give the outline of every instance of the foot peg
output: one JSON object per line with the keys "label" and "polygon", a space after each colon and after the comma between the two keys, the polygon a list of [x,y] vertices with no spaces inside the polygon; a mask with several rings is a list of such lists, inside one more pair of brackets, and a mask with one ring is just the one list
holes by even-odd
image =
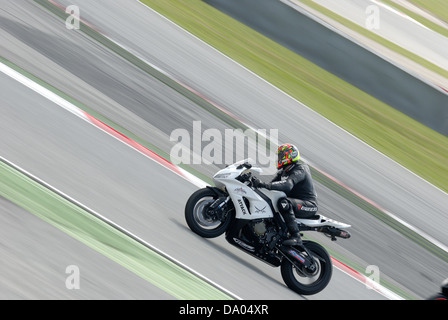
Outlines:
{"label": "foot peg", "polygon": [[333,227],[322,227],[317,230],[317,231],[321,232],[330,237],[332,241],[335,241],[337,237],[345,239],[347,239],[351,237],[351,234],[347,231],[343,230]]}

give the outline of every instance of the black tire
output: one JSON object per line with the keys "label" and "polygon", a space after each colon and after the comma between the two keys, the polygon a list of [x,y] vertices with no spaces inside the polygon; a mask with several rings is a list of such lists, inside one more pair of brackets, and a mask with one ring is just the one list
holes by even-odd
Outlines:
{"label": "black tire", "polygon": [[185,207],[185,217],[187,224],[192,231],[202,237],[207,238],[214,238],[219,236],[226,231],[231,221],[232,217],[231,213],[227,214],[226,219],[222,221],[205,216],[205,210],[208,204],[210,204],[219,197],[214,192],[208,188],[203,188],[193,193],[188,200]]}
{"label": "black tire", "polygon": [[[313,295],[323,290],[328,284],[332,276],[332,266],[331,259],[326,249],[317,243],[309,241],[303,241],[303,243],[315,258],[313,259],[318,263],[319,267],[317,274],[311,278],[306,276],[297,269],[288,259],[284,258],[281,265],[281,275],[286,285],[292,290],[301,295]],[[305,281],[313,278],[316,279],[310,283],[303,283],[299,280]]]}

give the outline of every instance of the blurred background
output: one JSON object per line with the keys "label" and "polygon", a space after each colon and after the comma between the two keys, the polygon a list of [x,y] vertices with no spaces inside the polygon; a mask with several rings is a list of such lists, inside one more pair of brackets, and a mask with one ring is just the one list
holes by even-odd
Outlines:
{"label": "blurred background", "polygon": [[[438,291],[441,283],[448,275],[447,196],[448,186],[448,30],[447,5],[444,1],[390,0],[377,1],[275,0],[140,0],[93,1],[83,0],[0,0],[0,60],[1,64],[0,175],[1,236],[0,293],[1,299],[149,299],[154,300],[235,298],[257,300],[334,300],[425,299]],[[308,236],[324,245],[332,256],[346,267],[335,269],[329,286],[318,295],[306,297],[296,295],[283,284],[279,271],[227,245],[223,237],[204,240],[191,233],[184,222],[184,207],[189,196],[203,184],[212,184],[212,174],[231,162],[255,155],[265,170],[264,181],[275,171],[273,151],[278,143],[293,143],[299,148],[302,159],[310,164],[318,193],[319,213],[352,225],[352,239],[333,242],[316,234]],[[373,265],[377,267],[381,289],[373,290],[355,278],[368,279]]]}

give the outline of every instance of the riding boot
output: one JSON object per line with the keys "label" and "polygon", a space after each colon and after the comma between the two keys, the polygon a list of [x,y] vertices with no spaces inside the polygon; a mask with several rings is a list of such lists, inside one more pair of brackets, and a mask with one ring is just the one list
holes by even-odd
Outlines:
{"label": "riding boot", "polygon": [[297,245],[301,245],[303,243],[302,242],[298,226],[296,222],[295,221],[295,216],[293,211],[292,209],[282,214],[283,217],[289,230],[291,237],[284,241],[283,240],[283,244],[289,246]]}

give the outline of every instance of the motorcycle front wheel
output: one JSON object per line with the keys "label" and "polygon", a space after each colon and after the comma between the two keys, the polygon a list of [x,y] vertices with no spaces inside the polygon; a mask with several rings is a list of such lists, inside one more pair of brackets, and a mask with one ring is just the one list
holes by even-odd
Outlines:
{"label": "motorcycle front wheel", "polygon": [[[214,192],[208,188],[204,188],[198,190],[191,195],[186,204],[185,209],[185,217],[187,224],[192,231],[202,237],[207,238],[211,238],[218,237],[226,231],[231,221],[232,216],[229,207],[224,207],[224,215],[220,217],[215,213],[211,212],[209,209],[210,205],[218,198]],[[232,202],[229,202],[228,206]]]}
{"label": "motorcycle front wheel", "polygon": [[332,267],[331,258],[324,247],[323,247],[317,243],[309,241],[303,241],[303,243],[310,252],[316,265],[316,269],[312,272],[307,272],[306,270],[302,270],[297,267],[287,259],[282,259],[281,270],[281,275],[286,285],[292,290],[301,295],[313,295],[323,290],[328,284],[332,276]]}

